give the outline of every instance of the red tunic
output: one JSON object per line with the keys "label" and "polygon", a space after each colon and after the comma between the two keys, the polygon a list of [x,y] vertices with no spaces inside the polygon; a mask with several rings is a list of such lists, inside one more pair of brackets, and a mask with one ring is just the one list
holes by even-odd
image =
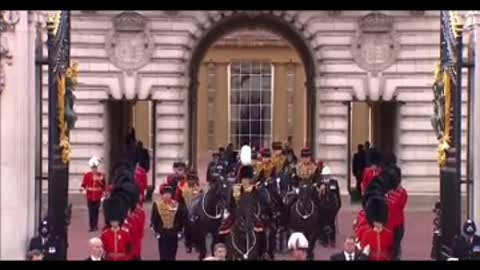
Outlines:
{"label": "red tunic", "polygon": [[356,235],[358,239],[362,239],[362,237],[363,233],[371,228],[366,217],[366,214],[364,210],[362,208],[359,213],[357,219],[356,231]]}
{"label": "red tunic", "polygon": [[137,207],[133,212],[138,218],[138,227],[140,228],[139,233],[140,231],[140,238],[143,239],[145,230],[143,229],[145,228],[146,216],[144,209],[142,208]]}
{"label": "red tunic", "polygon": [[406,191],[403,187],[400,187],[395,190],[391,191],[385,195],[386,197],[389,209],[389,219],[387,225],[387,227],[393,231],[395,230],[404,223],[404,212],[408,198],[408,195]]}
{"label": "red tunic", "polygon": [[362,233],[362,237],[360,241],[363,248],[370,246],[370,253],[369,258],[373,261],[388,261],[392,260],[392,250],[394,243],[394,236],[391,230],[385,228],[379,232],[374,230],[375,229],[371,228]]}
{"label": "red tunic", "polygon": [[132,257],[136,258],[140,257],[141,253],[141,234],[139,218],[135,213],[130,213],[124,225],[127,227],[130,232],[130,234],[132,242]]}
{"label": "red tunic", "polygon": [[105,254],[105,259],[112,261],[126,261],[131,260],[131,255],[132,241],[130,233],[128,229],[123,227],[119,229],[108,228],[104,230],[101,236],[101,239],[103,243]]}
{"label": "red tunic", "polygon": [[361,184],[361,189],[362,193],[366,192],[366,191],[368,187],[371,183],[375,177],[379,176],[382,172],[381,168],[375,166],[371,166],[367,168],[365,168],[362,181]]}
{"label": "red tunic", "polygon": [[87,200],[92,202],[96,202],[100,201],[105,191],[105,175],[99,172],[95,173],[93,172],[89,172],[84,175],[81,187],[86,190],[86,194]]}
{"label": "red tunic", "polygon": [[139,188],[141,196],[141,202],[142,204],[145,200],[146,192],[148,184],[147,175],[146,171],[141,167],[138,167],[135,172],[135,180]]}

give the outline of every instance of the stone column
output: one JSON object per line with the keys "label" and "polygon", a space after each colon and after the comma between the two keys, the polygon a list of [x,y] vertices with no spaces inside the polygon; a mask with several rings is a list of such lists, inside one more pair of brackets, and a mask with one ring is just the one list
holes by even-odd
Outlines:
{"label": "stone column", "polygon": [[473,12],[468,12],[465,25],[466,29],[466,34],[470,34],[471,38],[472,46],[475,55],[473,60],[474,64],[474,68],[472,69],[473,75],[473,80],[471,86],[473,90],[471,94],[469,102],[471,102],[470,119],[471,123],[469,132],[472,139],[470,143],[469,148],[471,154],[470,167],[471,172],[470,175],[473,180],[473,201],[472,205],[473,219],[477,225],[480,224],[480,143],[475,139],[480,137],[480,125],[476,123],[480,123],[480,95],[477,90],[480,86],[480,12],[477,11]]}
{"label": "stone column", "polygon": [[2,33],[13,58],[9,64],[5,63],[6,87],[0,97],[0,130],[1,134],[0,147],[0,252],[0,260],[21,260],[25,258],[25,254],[28,243],[34,232],[34,166],[35,150],[34,146],[35,128],[34,82],[35,74],[35,23],[31,21],[33,12],[27,11],[18,11],[20,21],[13,32]]}

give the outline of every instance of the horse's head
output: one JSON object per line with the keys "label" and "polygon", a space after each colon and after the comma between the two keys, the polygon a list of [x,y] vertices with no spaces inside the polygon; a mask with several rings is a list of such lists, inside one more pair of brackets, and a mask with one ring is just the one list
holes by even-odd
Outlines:
{"label": "horse's head", "polygon": [[236,217],[235,221],[237,229],[243,232],[249,232],[253,231],[256,222],[258,218],[257,215],[259,211],[258,207],[259,207],[258,203],[253,193],[247,193],[242,195],[238,202],[236,210]]}
{"label": "horse's head", "polygon": [[303,184],[302,183],[299,187],[298,191],[299,199],[300,200],[304,202],[311,200],[314,195],[313,185]]}
{"label": "horse's head", "polygon": [[232,188],[231,184],[225,177],[221,176],[213,183],[212,188],[213,192],[214,191],[215,196],[219,199],[219,203],[221,203],[225,208],[229,205],[232,195]]}

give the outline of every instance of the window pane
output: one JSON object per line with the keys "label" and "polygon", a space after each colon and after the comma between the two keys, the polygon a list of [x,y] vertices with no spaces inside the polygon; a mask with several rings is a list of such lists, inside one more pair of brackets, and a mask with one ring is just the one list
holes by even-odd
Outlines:
{"label": "window pane", "polygon": [[239,138],[238,145],[239,147],[247,143],[248,145],[249,141],[249,136],[240,136]]}
{"label": "window pane", "polygon": [[250,82],[251,80],[250,75],[245,75],[244,73],[241,77],[241,89],[244,90],[249,90],[251,87]]}
{"label": "window pane", "polygon": [[231,91],[230,98],[230,103],[233,104],[237,104],[239,100],[239,91]]}
{"label": "window pane", "polygon": [[252,62],[252,72],[250,73],[255,74],[260,74],[262,69],[262,64],[258,62],[254,62],[253,64]]}
{"label": "window pane", "polygon": [[248,120],[250,119],[249,110],[248,106],[241,106],[240,109],[240,119],[243,120]]}
{"label": "window pane", "polygon": [[261,135],[263,133],[261,127],[261,121],[258,121],[256,120],[251,122],[251,130],[250,130],[252,134],[257,135]]}
{"label": "window pane", "polygon": [[271,64],[269,63],[263,63],[262,66],[262,74],[271,74]]}
{"label": "window pane", "polygon": [[240,123],[240,130],[239,134],[245,135],[249,135],[250,133],[250,125],[249,121],[243,121],[241,122]]}
{"label": "window pane", "polygon": [[263,146],[262,143],[261,137],[256,136],[252,136],[251,141],[251,146],[257,149],[259,149]]}
{"label": "window pane", "polygon": [[261,89],[261,85],[260,78],[262,78],[258,75],[252,75],[251,78],[251,89],[254,90],[259,90]]}
{"label": "window pane", "polygon": [[240,63],[236,62],[234,63],[232,63],[231,66],[231,74],[240,74]]}
{"label": "window pane", "polygon": [[241,73],[245,74],[246,73],[251,73],[251,62],[249,61],[245,61],[241,63]]}
{"label": "window pane", "polygon": [[271,129],[270,127],[271,121],[263,121],[263,128],[264,128],[263,132],[265,132],[262,134],[269,135],[271,134]]}
{"label": "window pane", "polygon": [[257,104],[261,103],[261,94],[263,94],[259,91],[251,91],[250,93],[251,95],[250,104]]}
{"label": "window pane", "polygon": [[239,118],[239,106],[237,105],[231,105],[231,118],[232,122],[234,120],[238,120]]}
{"label": "window pane", "polygon": [[261,82],[261,86],[262,90],[266,91],[270,91],[271,89],[271,76],[264,76],[266,75],[262,76]]}
{"label": "window pane", "polygon": [[264,120],[271,120],[271,106],[262,106],[261,110],[262,116],[261,118]]}
{"label": "window pane", "polygon": [[263,91],[262,94],[262,104],[266,104],[270,105],[271,103],[271,92],[269,91]]}
{"label": "window pane", "polygon": [[241,88],[241,82],[240,78],[242,77],[235,75],[231,77],[231,88],[236,90]]}
{"label": "window pane", "polygon": [[249,99],[249,95],[248,90],[243,90],[238,92],[240,92],[241,99],[240,100],[240,104],[247,105],[248,105],[250,101]]}
{"label": "window pane", "polygon": [[208,132],[209,134],[213,134],[214,132],[214,121],[209,121],[208,124]]}
{"label": "window pane", "polygon": [[250,113],[251,113],[250,116],[252,120],[259,120],[261,117],[260,110],[260,106],[256,105],[251,105],[250,110],[251,110]]}

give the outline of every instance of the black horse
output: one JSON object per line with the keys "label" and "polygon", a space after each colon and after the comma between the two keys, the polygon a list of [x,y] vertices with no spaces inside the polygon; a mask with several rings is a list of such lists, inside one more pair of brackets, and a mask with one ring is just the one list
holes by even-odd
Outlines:
{"label": "black horse", "polygon": [[289,227],[292,232],[302,232],[309,242],[309,247],[307,253],[307,259],[313,260],[314,256],[313,252],[318,234],[318,197],[317,192],[313,185],[302,184],[298,189],[298,198],[290,205],[288,221]]}
{"label": "black horse", "polygon": [[220,226],[225,214],[232,209],[232,189],[230,184],[222,177],[212,182],[208,191],[202,194],[202,195],[191,208],[190,223],[191,224],[193,240],[196,248],[199,254],[199,259],[201,260],[206,257],[207,250],[206,245],[206,238],[209,233],[212,237],[211,250],[213,254],[213,245],[220,241],[218,234]]}
{"label": "black horse", "polygon": [[258,230],[258,226],[261,222],[260,217],[262,210],[255,192],[246,192],[240,196],[234,211],[234,222],[230,231],[231,232],[224,236],[224,241],[227,247],[227,257],[231,260],[258,260],[262,258],[262,245],[265,238],[264,233]]}
{"label": "black horse", "polygon": [[330,179],[330,180],[319,183],[319,190],[318,194],[319,198],[318,210],[319,224],[319,233],[318,237],[322,245],[325,246],[336,247],[336,219],[339,211],[341,207],[341,199],[340,195],[338,182],[334,179]]}

